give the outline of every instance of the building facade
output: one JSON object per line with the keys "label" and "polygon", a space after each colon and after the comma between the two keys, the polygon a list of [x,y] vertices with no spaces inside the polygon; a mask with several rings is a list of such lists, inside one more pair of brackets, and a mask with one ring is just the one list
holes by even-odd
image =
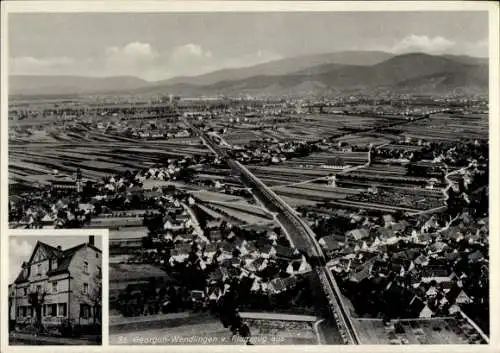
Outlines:
{"label": "building facade", "polygon": [[33,321],[40,315],[42,324],[46,326],[57,325],[67,320],[76,325],[90,325],[101,324],[102,286],[102,251],[94,246],[94,237],[90,236],[89,241],[65,250],[60,247],[54,247],[45,243],[38,241],[30,258],[23,263],[20,273],[14,282],[9,288],[10,302],[12,303],[11,318],[18,323]]}

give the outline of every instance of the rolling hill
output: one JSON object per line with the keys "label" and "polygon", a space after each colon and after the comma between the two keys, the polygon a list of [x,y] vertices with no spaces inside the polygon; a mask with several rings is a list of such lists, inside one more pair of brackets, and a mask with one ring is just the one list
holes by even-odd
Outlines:
{"label": "rolling hill", "polygon": [[51,94],[66,93],[83,94],[113,92],[144,94],[173,94],[183,96],[210,96],[221,95],[232,96],[249,94],[255,96],[302,96],[334,94],[353,91],[368,93],[378,89],[382,89],[397,92],[438,94],[455,92],[470,93],[486,93],[488,89],[488,59],[448,55],[437,56],[421,53],[412,53],[395,56],[382,52],[342,52],[338,53],[299,57],[280,60],[245,68],[222,70],[195,77],[181,77],[155,82],[149,82],[133,77],[90,78],[63,76],[10,76],[10,94]]}
{"label": "rolling hill", "polygon": [[301,70],[305,70],[311,68],[321,65],[329,64],[371,66],[380,63],[393,57],[394,55],[386,52],[378,51],[344,51],[334,53],[307,55],[277,60],[249,67],[220,70],[202,75],[190,77],[175,77],[171,79],[160,81],[154,84],[156,86],[177,84],[181,83],[199,85],[210,85],[218,82],[232,80],[239,80],[257,76],[270,76],[287,75]]}
{"label": "rolling hill", "polygon": [[169,84],[144,88],[141,92],[155,92],[166,91],[185,96],[214,95],[236,95],[247,94],[257,96],[287,96],[335,94],[342,92],[355,91],[368,93],[376,89],[421,93],[440,94],[455,91],[466,93],[486,93],[488,89],[488,65],[479,63],[475,64],[464,63],[463,59],[458,60],[451,57],[435,56],[419,53],[414,53],[397,56],[371,66],[357,65],[348,65],[333,63],[314,66],[284,75],[258,75],[243,79],[227,80],[208,85],[178,84]]}

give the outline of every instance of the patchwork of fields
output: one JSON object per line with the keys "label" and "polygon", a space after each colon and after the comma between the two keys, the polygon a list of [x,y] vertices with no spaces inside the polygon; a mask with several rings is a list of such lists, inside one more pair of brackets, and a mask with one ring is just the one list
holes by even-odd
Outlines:
{"label": "patchwork of fields", "polygon": [[432,141],[458,141],[466,139],[479,139],[484,140],[488,139],[489,133],[488,127],[489,123],[487,114],[482,115],[459,116],[453,115],[433,115],[432,117],[393,129],[386,129],[389,132],[399,133],[401,136]]}
{"label": "patchwork of fields", "polygon": [[[443,202],[442,184],[436,184],[434,190],[427,189],[428,178],[417,176],[408,177],[406,166],[373,161],[368,167],[368,152],[354,152],[331,149],[271,165],[253,165],[248,168],[280,196],[294,207],[315,205],[321,203],[366,207],[392,209],[397,206],[409,210],[419,211],[441,206]],[[128,170],[147,168],[172,158],[211,155],[210,151],[198,138],[192,137],[145,141],[137,140],[96,131],[54,129],[35,130],[24,136],[18,135],[9,144],[9,179],[12,184],[48,184],[53,178],[53,170],[70,175],[79,167],[84,177],[94,180]],[[240,145],[253,141],[269,138],[282,142],[299,139],[314,140],[341,135],[332,142],[340,144],[382,146],[387,150],[419,151],[420,145],[400,144],[396,141],[410,137],[430,141],[460,140],[464,138],[483,139],[488,138],[488,120],[486,115],[479,115],[463,117],[455,115],[439,115],[401,125],[397,128],[385,128],[372,133],[354,132],[395,122],[401,118],[366,117],[331,114],[317,114],[285,119],[263,118],[263,128],[256,129],[252,120],[241,124],[228,127],[223,139],[231,144]],[[205,188],[203,183],[218,182],[237,189],[244,186],[227,169],[204,166],[194,170],[197,184],[186,184],[183,188],[193,193],[202,203],[207,212],[244,224],[262,224],[269,221],[269,215],[242,197],[212,191],[195,191]],[[367,194],[367,190],[374,187],[381,188],[382,192],[377,196]],[[345,169],[326,168],[340,160]],[[336,176],[336,186],[329,185],[328,180],[332,176]],[[277,121],[274,127],[268,127],[273,121]],[[391,194],[396,195],[400,198],[396,200]]]}
{"label": "patchwork of fields", "polygon": [[[365,129],[383,125],[395,120],[393,119],[378,117],[364,117],[352,115],[326,114],[318,114],[292,118],[285,123],[268,124],[264,127],[252,124],[241,124],[230,127],[224,137],[227,142],[231,144],[241,145],[246,144],[253,140],[270,139],[275,139],[281,142],[292,140],[296,140],[313,141],[343,134],[350,131]],[[375,144],[388,142],[385,138],[377,138],[363,137],[360,141],[355,143],[361,144],[366,142]],[[351,141],[349,137],[345,137],[345,141]],[[361,138],[353,136],[353,140]]]}
{"label": "patchwork of fields", "polygon": [[12,142],[9,147],[9,178],[11,183],[32,183],[33,176],[42,183],[48,180],[53,170],[57,170],[59,173],[71,175],[79,167],[84,177],[93,180],[97,180],[105,176],[119,173],[128,170],[135,170],[149,167],[157,163],[165,162],[168,158],[179,158],[196,155],[205,156],[211,152],[202,144],[191,145],[170,140],[164,141],[151,141],[146,143],[138,141],[133,143],[116,140],[105,142],[97,140],[92,141],[56,142],[25,143],[18,141]]}

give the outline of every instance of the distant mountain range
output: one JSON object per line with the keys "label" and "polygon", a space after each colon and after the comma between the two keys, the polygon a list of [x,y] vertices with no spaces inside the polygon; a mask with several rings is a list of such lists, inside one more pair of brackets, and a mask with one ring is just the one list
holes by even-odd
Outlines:
{"label": "distant mountain range", "polygon": [[326,95],[349,91],[368,92],[378,89],[384,89],[398,92],[439,94],[452,92],[473,93],[488,93],[488,59],[465,56],[443,55],[439,56],[417,53],[398,55],[377,51],[349,51],[336,53],[302,56],[274,61],[250,67],[221,70],[202,75],[190,77],[177,77],[160,81],[150,82],[134,77],[125,76],[102,78],[71,76],[36,76],[10,75],[9,80],[9,93],[13,96],[52,95],[81,95],[111,93],[162,94],[171,94],[183,96],[245,95],[262,96],[293,96]]}

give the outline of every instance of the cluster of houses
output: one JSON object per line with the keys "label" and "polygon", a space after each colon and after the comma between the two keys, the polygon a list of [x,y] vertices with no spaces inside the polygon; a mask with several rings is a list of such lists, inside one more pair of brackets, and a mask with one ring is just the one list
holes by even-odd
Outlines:
{"label": "cluster of houses", "polygon": [[[469,294],[464,282],[470,282],[467,266],[480,266],[482,275],[488,276],[488,255],[487,251],[488,233],[488,218],[480,219],[476,225],[469,215],[464,214],[458,219],[459,225],[448,225],[440,229],[436,229],[437,224],[433,217],[417,226],[406,221],[396,222],[388,215],[384,216],[384,226],[369,226],[351,230],[343,234],[335,234],[322,237],[319,242],[330,259],[328,266],[351,285],[362,285],[367,282],[376,283],[380,281],[387,283],[386,291],[394,284],[402,285],[410,295],[408,299],[409,316],[414,317],[430,317],[438,315],[450,315],[460,311],[460,305],[469,304],[481,299]],[[459,261],[462,265],[461,270],[456,270]]]}
{"label": "cluster of houses", "polygon": [[197,301],[203,301],[207,304],[216,302],[231,288],[231,284],[237,283],[253,293],[278,294],[293,288],[297,283],[297,276],[308,272],[312,269],[303,255],[280,240],[281,236],[270,230],[255,239],[247,239],[240,235],[238,229],[228,224],[228,229],[221,232],[221,221],[214,220],[207,224],[208,233],[206,237],[199,234],[187,234],[175,236],[175,232],[167,231],[158,242],[164,243],[165,239],[173,243],[173,249],[167,250],[161,245],[141,252],[143,255],[127,262],[131,263],[153,263],[159,267],[175,269],[188,267],[206,275],[206,287],[195,295]]}
{"label": "cluster of houses", "polygon": [[[68,223],[75,227],[80,227],[85,224],[92,227],[101,222],[94,218],[102,218],[113,211],[113,205],[119,205],[119,209],[146,208],[157,201],[156,207],[174,200],[162,199],[169,193],[164,190],[175,190],[171,183],[179,179],[179,175],[187,167],[196,162],[202,163],[208,161],[204,156],[197,160],[185,158],[169,159],[164,167],[152,167],[142,170],[130,175],[116,175],[103,179],[97,183],[93,183],[94,194],[88,202],[77,202],[79,195],[83,190],[87,181],[83,178],[59,177],[55,174],[51,185],[43,189],[38,193],[31,193],[20,196],[12,196],[9,200],[12,213],[10,218],[16,221],[15,226],[23,226],[31,228],[38,228],[49,227],[64,228]],[[74,193],[74,195],[60,195],[61,189],[65,189],[67,193]],[[95,207],[96,203],[102,205],[102,211],[97,212]],[[106,210],[108,205],[111,210]]]}
{"label": "cluster of houses", "polygon": [[233,146],[232,151],[234,157],[243,163],[264,162],[268,162],[274,164],[278,164],[284,162],[293,156],[301,149],[302,149],[308,145],[303,141],[284,142],[270,141],[259,141],[258,144],[251,143],[244,146]]}

